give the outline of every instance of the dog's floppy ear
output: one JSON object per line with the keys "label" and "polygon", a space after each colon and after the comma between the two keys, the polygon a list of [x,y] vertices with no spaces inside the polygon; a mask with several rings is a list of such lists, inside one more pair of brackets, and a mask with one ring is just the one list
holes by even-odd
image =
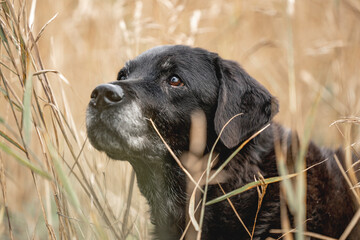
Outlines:
{"label": "dog's floppy ear", "polygon": [[218,105],[215,114],[214,124],[216,133],[219,134],[224,125],[234,116],[241,113],[241,115],[234,118],[226,127],[220,137],[221,141],[227,148],[231,148],[235,147],[252,135],[272,119],[274,115],[278,112],[278,102],[262,85],[250,76],[235,62],[222,59],[218,56],[215,61],[215,66],[217,77],[220,82],[218,96]]}

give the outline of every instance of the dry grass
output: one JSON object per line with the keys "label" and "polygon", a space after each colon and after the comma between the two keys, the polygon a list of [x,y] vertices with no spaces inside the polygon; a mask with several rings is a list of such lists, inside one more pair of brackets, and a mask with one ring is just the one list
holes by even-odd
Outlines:
{"label": "dry grass", "polygon": [[[248,72],[262,83],[279,99],[281,108],[277,120],[298,131],[304,147],[310,137],[320,144],[332,147],[342,145],[346,147],[348,155],[359,150],[360,79],[360,3],[356,0],[331,1],[315,0],[295,1],[293,15],[286,11],[288,1],[282,0],[202,1],[168,0],[135,1],[125,0],[65,0],[61,1],[45,0],[31,1],[15,0],[0,0],[1,51],[0,68],[0,182],[2,191],[0,195],[0,239],[112,239],[116,238],[139,239],[149,239],[151,226],[148,220],[147,206],[134,184],[134,177],[128,164],[112,161],[90,147],[85,135],[85,110],[92,89],[100,83],[114,80],[117,72],[126,60],[151,47],[161,44],[188,44],[205,48],[218,53],[225,58],[238,60]],[[356,187],[357,180],[351,168],[359,168],[350,164],[344,173],[348,175],[350,184]],[[293,195],[301,200],[303,180],[298,182],[299,195]],[[306,222],[300,212],[298,221]],[[304,168],[300,161],[297,172]]]}

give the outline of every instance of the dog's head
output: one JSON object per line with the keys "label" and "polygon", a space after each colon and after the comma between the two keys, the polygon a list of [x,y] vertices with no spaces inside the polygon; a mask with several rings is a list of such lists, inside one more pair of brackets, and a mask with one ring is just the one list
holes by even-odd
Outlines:
{"label": "dog's head", "polygon": [[271,120],[278,110],[278,103],[265,88],[250,76],[235,62],[221,59],[217,54],[198,48],[177,45],[156,47],[143,53],[133,60],[127,62],[118,74],[116,81],[97,86],[92,93],[87,112],[87,130],[90,141],[94,147],[107,153],[111,158],[118,159],[132,158],[136,156],[149,157],[161,156],[166,153],[166,149],[148,119],[153,120],[160,133],[177,154],[187,149],[189,141],[189,131],[191,123],[191,114],[195,111],[200,110],[204,112],[207,118],[208,135],[219,134],[223,126],[235,115],[241,113],[241,115],[235,118],[227,125],[220,138],[223,145],[229,148],[235,147]]}

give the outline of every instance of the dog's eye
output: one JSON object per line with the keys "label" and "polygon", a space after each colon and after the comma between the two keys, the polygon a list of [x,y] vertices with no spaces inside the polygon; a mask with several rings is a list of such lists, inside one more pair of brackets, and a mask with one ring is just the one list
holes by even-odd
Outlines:
{"label": "dog's eye", "polygon": [[120,70],[119,74],[118,72],[117,80],[125,80],[127,78],[127,74],[125,70]]}
{"label": "dog's eye", "polygon": [[172,86],[178,87],[180,86],[184,86],[184,84],[178,76],[174,75],[170,77],[168,81],[168,83]]}

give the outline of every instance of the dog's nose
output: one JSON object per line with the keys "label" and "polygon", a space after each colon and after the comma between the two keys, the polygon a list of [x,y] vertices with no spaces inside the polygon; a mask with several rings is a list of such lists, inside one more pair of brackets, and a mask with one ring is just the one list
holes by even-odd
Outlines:
{"label": "dog's nose", "polygon": [[120,102],[123,98],[124,94],[123,90],[120,86],[111,84],[101,84],[95,88],[91,94],[91,99],[90,104],[95,107],[100,109],[107,106]]}

